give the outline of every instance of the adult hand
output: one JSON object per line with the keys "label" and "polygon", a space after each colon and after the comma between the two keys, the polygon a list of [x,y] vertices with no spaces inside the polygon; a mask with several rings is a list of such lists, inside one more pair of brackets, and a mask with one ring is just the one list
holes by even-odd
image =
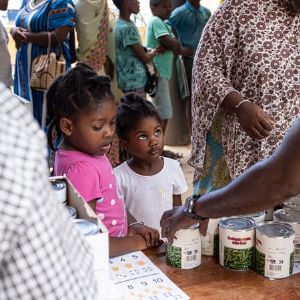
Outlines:
{"label": "adult hand", "polygon": [[188,228],[193,225],[199,223],[199,221],[195,220],[192,219],[187,217],[184,212],[184,205],[175,207],[171,210],[164,212],[161,219],[160,224],[162,228],[162,237],[167,237],[169,245],[170,243],[172,245],[175,232],[179,230],[179,229]]}
{"label": "adult hand", "polygon": [[134,224],[128,228],[128,236],[132,236],[138,234],[142,236],[145,240],[148,247],[154,247],[159,245],[160,241],[160,236],[158,230],[151,228],[142,224]]}
{"label": "adult hand", "polygon": [[237,117],[241,127],[245,131],[247,135],[254,139],[262,139],[267,137],[270,133],[273,128],[273,122],[269,116],[257,105],[251,102],[245,102],[240,105],[237,109]]}
{"label": "adult hand", "polygon": [[10,33],[14,40],[16,44],[16,47],[19,48],[23,43],[27,43],[28,42],[27,39],[26,32],[28,32],[28,30],[24,28],[20,27],[15,27],[10,30]]}

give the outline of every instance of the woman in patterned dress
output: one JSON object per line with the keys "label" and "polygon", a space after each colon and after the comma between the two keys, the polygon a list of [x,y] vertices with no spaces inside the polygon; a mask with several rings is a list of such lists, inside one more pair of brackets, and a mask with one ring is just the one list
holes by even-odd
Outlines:
{"label": "woman in patterned dress", "polygon": [[32,102],[34,116],[41,125],[45,125],[45,109],[43,109],[44,97],[44,92],[36,90],[30,88],[31,64],[33,59],[39,55],[47,53],[48,37],[48,32],[51,32],[51,37],[52,51],[57,52],[57,45],[61,44],[63,49],[63,53],[66,60],[66,68],[70,67],[71,63],[71,58],[69,38],[69,33],[75,24],[75,10],[72,0],[23,0],[20,10],[16,18],[16,27],[11,29],[11,34],[15,42],[17,49],[14,82],[14,92],[18,95]]}
{"label": "woman in patterned dress", "polygon": [[255,0],[251,1],[237,0],[227,0],[218,9],[210,20],[204,32],[195,56],[193,74],[193,140],[190,164],[195,167],[194,190],[195,195],[203,194],[222,187],[249,167],[258,161],[270,156],[282,140],[287,130],[299,114],[300,96],[300,0]]}

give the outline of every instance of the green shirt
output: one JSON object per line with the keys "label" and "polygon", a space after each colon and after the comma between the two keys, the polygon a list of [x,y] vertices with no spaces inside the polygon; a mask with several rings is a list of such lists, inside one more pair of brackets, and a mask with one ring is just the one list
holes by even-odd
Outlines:
{"label": "green shirt", "polygon": [[133,22],[120,19],[116,22],[115,31],[116,62],[117,77],[118,87],[123,91],[128,91],[138,89],[144,87],[147,80],[147,76],[145,67],[144,63],[139,60],[130,46],[137,44],[141,44],[142,45],[139,32],[137,28]]}
{"label": "green shirt", "polygon": [[[148,25],[147,36],[147,47],[152,48],[156,48],[159,44],[159,40],[158,38],[165,35],[169,35],[173,37],[172,31],[170,26],[165,23],[160,17],[154,16],[150,21]],[[158,71],[159,71],[160,77],[165,78],[169,80],[171,79],[172,72],[173,52],[169,50],[164,53],[165,54],[155,56],[153,61]]]}

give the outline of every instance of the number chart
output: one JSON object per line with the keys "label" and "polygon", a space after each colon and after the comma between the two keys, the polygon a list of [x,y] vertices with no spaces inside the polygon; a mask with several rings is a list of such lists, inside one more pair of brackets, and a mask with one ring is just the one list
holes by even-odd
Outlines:
{"label": "number chart", "polygon": [[110,275],[112,280],[124,294],[124,297],[133,300],[186,300],[191,299],[180,289],[157,267],[140,251],[132,253],[113,258],[109,260],[110,270]]}

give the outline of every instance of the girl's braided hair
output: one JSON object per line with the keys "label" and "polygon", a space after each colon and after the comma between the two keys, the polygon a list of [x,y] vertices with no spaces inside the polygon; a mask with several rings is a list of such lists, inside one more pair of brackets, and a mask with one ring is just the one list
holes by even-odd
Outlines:
{"label": "girl's braided hair", "polygon": [[135,129],[137,125],[141,120],[145,118],[152,117],[158,120],[160,124],[162,124],[162,120],[156,108],[150,101],[146,100],[138,95],[134,93],[129,93],[122,97],[119,105],[117,110],[116,123],[116,131],[119,138],[125,140],[128,138],[128,132]]}
{"label": "girl's braided hair", "polygon": [[47,122],[49,125],[47,136],[49,145],[52,150],[56,150],[53,144],[53,130],[56,129],[57,137],[58,141],[62,136],[59,123],[61,118],[65,117],[75,121],[78,116],[83,112],[87,113],[92,110],[97,106],[105,101],[114,101],[114,97],[111,90],[109,77],[105,76],[100,76],[89,66],[83,63],[78,63],[75,67],[69,70],[63,75],[58,77],[50,87],[46,94],[47,104]]}

